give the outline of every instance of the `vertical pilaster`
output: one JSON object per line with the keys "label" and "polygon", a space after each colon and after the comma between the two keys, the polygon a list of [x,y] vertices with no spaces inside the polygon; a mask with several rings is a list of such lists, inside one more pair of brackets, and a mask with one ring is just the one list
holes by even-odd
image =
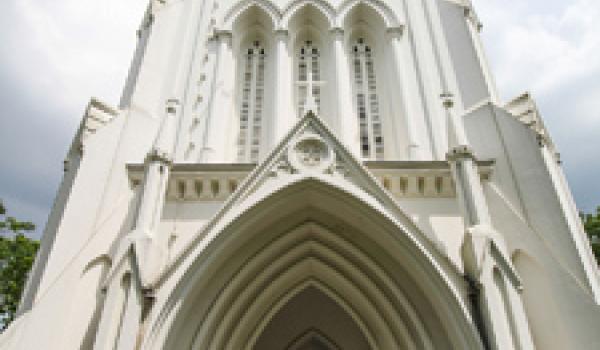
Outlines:
{"label": "vertical pilaster", "polygon": [[162,269],[168,256],[165,237],[154,237],[160,221],[166,195],[167,184],[174,150],[179,102],[175,100],[168,100],[165,115],[153,147],[146,158],[145,164],[146,166],[143,185],[134,230],[132,234],[139,265],[141,282],[143,287],[147,287],[152,283],[153,279]]}
{"label": "vertical pilaster", "polygon": [[357,156],[360,156],[360,146],[358,130],[358,123],[353,110],[353,103],[347,53],[344,47],[344,31],[340,28],[332,28],[331,33],[333,44],[333,48],[335,67],[335,86],[334,86],[336,102],[336,121],[332,127],[338,132],[343,143],[346,144],[350,151]]}
{"label": "vertical pilaster", "polygon": [[232,49],[232,33],[229,31],[217,31],[216,38],[218,46],[216,76],[210,111],[210,119],[208,124],[206,149],[203,150],[204,154],[201,160],[207,163],[226,162],[228,141],[231,139],[231,130],[230,130],[232,114],[235,78],[235,66]]}
{"label": "vertical pilaster", "polygon": [[406,7],[407,23],[407,36],[410,42],[410,48],[413,52],[419,85],[425,103],[423,107],[425,111],[425,126],[427,126],[434,159],[443,159],[447,149],[446,145],[444,141],[445,137],[443,122],[444,122],[444,110],[438,102],[439,95],[447,90],[438,61],[435,45],[435,41],[430,30],[424,7],[425,5],[424,1],[404,1]]}
{"label": "vertical pilaster", "polygon": [[274,72],[275,76],[274,101],[273,130],[270,145],[272,147],[278,143],[295,124],[296,114],[293,109],[292,84],[292,74],[291,63],[292,59],[290,55],[288,30],[280,29],[275,31],[275,67]]}
{"label": "vertical pilaster", "polygon": [[416,77],[412,71],[412,60],[410,56],[402,46],[402,35],[403,29],[399,27],[397,28],[389,28],[387,34],[391,48],[392,63],[395,75],[396,88],[401,94],[399,99],[393,98],[394,107],[398,111],[402,109],[400,102],[403,104],[405,114],[407,142],[408,149],[406,150],[409,160],[424,160],[423,147],[426,143],[417,131],[417,118],[424,118],[423,102],[419,93],[418,83]]}
{"label": "vertical pilaster", "polygon": [[154,20],[154,17],[151,10],[151,4],[149,4],[140,27],[137,32],[137,38],[138,38],[133,58],[119,104],[119,108],[124,109],[129,107],[131,99],[139,73],[141,65],[152,29],[152,24]]}
{"label": "vertical pilaster", "polygon": [[494,79],[484,50],[480,35],[482,24],[470,5],[465,7],[466,24],[472,39],[474,48],[482,70],[483,74],[490,96],[491,101],[499,105],[501,104]]}

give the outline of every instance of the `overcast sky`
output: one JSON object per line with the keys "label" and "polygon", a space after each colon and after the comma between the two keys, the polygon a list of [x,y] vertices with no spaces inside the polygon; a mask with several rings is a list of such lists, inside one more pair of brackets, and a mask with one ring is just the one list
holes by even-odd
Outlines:
{"label": "overcast sky", "polygon": [[[62,176],[62,161],[90,97],[95,96],[113,105],[117,104],[135,45],[135,33],[148,0],[4,0],[0,18],[0,175],[0,195],[11,214],[23,219],[33,220],[39,227],[37,234],[42,230]],[[600,17],[600,0],[472,0],[484,25],[482,35],[502,98],[506,101],[526,90],[533,92],[549,129],[562,154],[565,169],[580,209],[590,211],[600,202],[600,31],[597,22]]]}

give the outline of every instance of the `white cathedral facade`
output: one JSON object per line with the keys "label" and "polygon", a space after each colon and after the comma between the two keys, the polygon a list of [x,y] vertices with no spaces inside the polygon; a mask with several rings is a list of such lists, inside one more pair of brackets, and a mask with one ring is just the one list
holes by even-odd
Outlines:
{"label": "white cathedral facade", "polygon": [[139,42],[119,107],[92,99],[65,162],[65,175],[43,237],[42,246],[22,301],[19,318],[0,337],[0,349],[232,349],[278,350],[509,349],[600,349],[600,276],[553,145],[532,98],[526,93],[505,104],[499,101],[479,38],[480,22],[468,0],[152,0],[138,32]]}

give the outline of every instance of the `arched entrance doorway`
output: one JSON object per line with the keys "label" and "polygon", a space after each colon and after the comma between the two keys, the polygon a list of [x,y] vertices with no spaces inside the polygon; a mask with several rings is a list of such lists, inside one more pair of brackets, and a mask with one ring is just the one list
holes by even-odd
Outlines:
{"label": "arched entrance doorway", "polygon": [[153,329],[154,348],[187,349],[308,349],[356,349],[479,349],[481,345],[460,290],[461,276],[421,233],[400,225],[373,202],[369,203],[331,184],[309,177],[269,194],[222,228],[214,240],[184,266],[170,299]]}
{"label": "arched entrance doorway", "polygon": [[308,286],[287,302],[271,319],[256,342],[255,349],[268,350],[349,350],[363,350],[371,348],[362,331],[349,314],[335,301],[317,287],[313,286]]}

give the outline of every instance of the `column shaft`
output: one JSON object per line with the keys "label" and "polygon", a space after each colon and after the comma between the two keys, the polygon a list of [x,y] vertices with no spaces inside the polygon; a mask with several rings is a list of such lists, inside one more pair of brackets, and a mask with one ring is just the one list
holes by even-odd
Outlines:
{"label": "column shaft", "polygon": [[276,41],[274,67],[275,80],[274,99],[274,107],[272,140],[270,144],[273,148],[287,133],[294,125],[296,118],[292,103],[292,59],[290,55],[288,32],[285,30],[278,30],[276,33]]}
{"label": "column shaft", "polygon": [[202,162],[211,163],[227,162],[228,153],[228,144],[231,139],[231,132],[234,90],[235,80],[235,67],[232,50],[232,38],[230,32],[218,32],[217,37],[218,42],[217,63],[214,91],[211,104],[207,135],[207,144],[205,152],[202,158]]}
{"label": "column shaft", "polygon": [[422,146],[426,143],[420,137],[417,132],[417,119],[425,117],[417,80],[415,74],[411,74],[410,70],[414,68],[410,55],[403,49],[401,41],[401,30],[395,29],[388,32],[391,44],[392,64],[394,68],[395,78],[397,88],[401,95],[399,99],[393,98],[394,101],[401,100],[405,114],[407,142],[408,149],[406,150],[409,160],[423,160],[424,158]]}
{"label": "column shaft", "polygon": [[338,27],[332,30],[334,50],[335,74],[336,80],[333,88],[335,92],[336,102],[336,119],[333,128],[338,132],[343,143],[347,145],[350,151],[360,157],[360,146],[358,130],[358,122],[353,109],[353,102],[351,89],[350,74],[347,55],[344,46],[344,31]]}

